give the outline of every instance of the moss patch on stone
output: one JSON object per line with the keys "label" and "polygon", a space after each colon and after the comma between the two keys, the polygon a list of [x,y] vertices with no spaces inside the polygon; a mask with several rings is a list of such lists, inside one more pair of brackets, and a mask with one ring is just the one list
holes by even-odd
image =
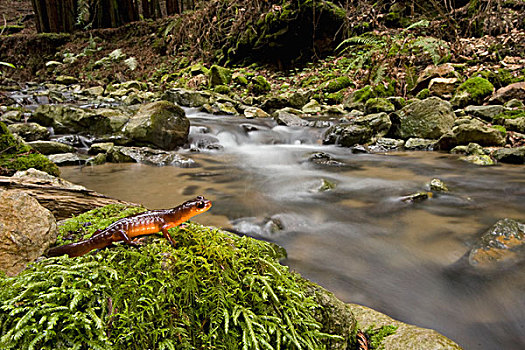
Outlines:
{"label": "moss patch on stone", "polygon": [[[306,291],[306,281],[277,262],[282,253],[274,245],[195,224],[190,222],[185,228],[174,228],[171,232],[177,243],[175,249],[162,237],[150,237],[145,245],[136,247],[120,244],[76,258],[61,257],[41,260],[14,278],[0,278],[0,348],[5,349],[31,348],[46,349],[66,348],[135,349],[173,349],[178,348],[251,349],[272,347],[325,349],[330,341],[341,339],[346,335],[326,334],[321,331],[322,326],[313,316],[321,307]],[[62,241],[68,232],[100,229],[126,214],[118,205],[92,211],[67,221],[61,229]],[[144,208],[124,208],[129,211],[140,211]],[[86,237],[78,234],[75,239]]]}
{"label": "moss patch on stone", "polygon": [[55,176],[59,176],[60,172],[57,166],[43,155],[35,151],[29,146],[18,140],[10,133],[5,124],[0,122],[0,167],[7,169],[13,172],[20,170],[25,170],[32,168],[43,171]]}

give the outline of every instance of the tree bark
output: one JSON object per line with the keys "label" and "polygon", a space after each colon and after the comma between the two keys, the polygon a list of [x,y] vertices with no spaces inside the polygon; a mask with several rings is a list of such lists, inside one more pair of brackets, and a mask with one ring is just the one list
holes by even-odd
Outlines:
{"label": "tree bark", "polygon": [[70,183],[59,178],[52,179],[44,179],[25,176],[23,177],[10,177],[0,176],[0,189],[21,190],[27,193],[36,199],[43,206],[52,212],[57,220],[66,219],[86,211],[110,204],[115,204],[119,203],[133,205],[138,204],[110,198],[94,191]]}

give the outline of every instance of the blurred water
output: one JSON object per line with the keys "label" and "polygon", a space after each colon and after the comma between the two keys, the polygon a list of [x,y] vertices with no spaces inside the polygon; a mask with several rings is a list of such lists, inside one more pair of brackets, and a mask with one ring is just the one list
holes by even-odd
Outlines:
{"label": "blurred water", "polygon": [[[468,164],[451,155],[431,152],[414,152],[383,154],[352,154],[349,149],[319,144],[324,129],[279,127],[269,120],[249,121],[240,117],[213,116],[187,110],[192,123],[190,139],[192,145],[184,152],[199,164],[194,168],[158,167],[135,164],[108,164],[92,167],[66,167],[61,169],[64,178],[113,197],[140,203],[152,209],[172,207],[193,196],[203,194],[214,202],[212,210],[194,219],[200,223],[230,228],[276,242],[287,249],[289,257],[284,263],[308,278],[328,288],[345,301],[364,304],[405,322],[435,329],[454,340],[467,349],[525,349],[525,266],[520,266],[487,277],[457,268],[456,262],[462,258],[480,235],[500,218],[507,217],[525,221],[525,167],[507,165],[485,168]],[[401,197],[428,189],[426,184],[434,177],[442,179],[452,191],[417,203],[402,202]],[[336,187],[329,191],[318,191],[324,180]],[[331,156],[331,162],[323,162],[327,155]]]}

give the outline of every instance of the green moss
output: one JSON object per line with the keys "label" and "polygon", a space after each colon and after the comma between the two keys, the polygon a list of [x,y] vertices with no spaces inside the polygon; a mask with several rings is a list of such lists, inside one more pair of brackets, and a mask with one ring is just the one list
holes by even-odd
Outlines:
{"label": "green moss", "polygon": [[425,99],[429,97],[430,97],[430,90],[427,88],[423,88],[416,96],[416,98],[421,99]]}
{"label": "green moss", "polygon": [[353,101],[357,103],[361,102],[365,102],[370,98],[374,97],[372,86],[368,85],[354,92],[353,93]]}
{"label": "green moss", "polygon": [[[83,348],[106,349],[251,349],[272,347],[325,349],[329,338],[341,337],[320,333],[321,325],[314,319],[314,314],[320,307],[305,291],[305,281],[277,262],[279,252],[271,244],[190,223],[185,227],[170,230],[178,243],[175,249],[162,237],[152,237],[147,244],[137,248],[122,244],[75,258],[64,257],[45,259],[35,263],[16,277],[0,279],[0,348],[5,349],[37,348],[42,349]],[[89,227],[90,231],[101,228],[125,214],[118,205],[92,211],[67,221],[61,231],[61,235]],[[141,208],[128,208],[129,212],[144,210]]]}
{"label": "green moss", "polygon": [[391,335],[395,333],[398,327],[396,326],[388,325],[380,327],[381,328],[374,329],[375,325],[372,325],[364,332],[369,340],[371,350],[372,349],[384,349],[384,345],[382,345],[384,338]]}
{"label": "green moss", "polygon": [[492,128],[497,130],[501,132],[503,136],[505,136],[507,131],[505,127],[500,125],[492,125]]}
{"label": "green moss", "polygon": [[37,152],[27,145],[15,139],[6,127],[4,123],[0,122],[0,167],[6,168],[16,171],[21,170],[25,170],[32,168],[43,171],[55,176],[59,176],[60,172],[57,166],[43,155]]}
{"label": "green moss", "polygon": [[471,103],[475,103],[479,104],[482,103],[483,99],[488,96],[492,94],[494,90],[494,85],[487,80],[481,77],[473,77],[468,79],[458,87],[455,94],[468,93]]}
{"label": "green moss", "polygon": [[506,119],[514,119],[518,118],[525,117],[525,110],[519,109],[517,110],[508,110],[493,117],[493,121],[503,120]]}
{"label": "green moss", "polygon": [[222,67],[217,65],[213,65],[210,69],[208,73],[209,81],[209,86],[212,88],[218,85],[228,85],[231,81],[232,77],[232,73],[230,69]]}
{"label": "green moss", "polygon": [[224,85],[218,85],[213,88],[213,91],[221,94],[228,95],[231,91],[231,90],[228,86]]}
{"label": "green moss", "polygon": [[342,103],[344,96],[341,92],[333,92],[335,93],[331,93],[324,95],[325,99],[328,103],[337,104],[338,104]]}
{"label": "green moss", "polygon": [[322,88],[323,92],[328,93],[332,93],[336,92],[353,85],[353,83],[348,76],[340,76],[327,82]]}
{"label": "green moss", "polygon": [[253,79],[249,85],[249,89],[253,94],[258,95],[264,94],[270,91],[271,91],[271,86],[264,76],[258,75]]}

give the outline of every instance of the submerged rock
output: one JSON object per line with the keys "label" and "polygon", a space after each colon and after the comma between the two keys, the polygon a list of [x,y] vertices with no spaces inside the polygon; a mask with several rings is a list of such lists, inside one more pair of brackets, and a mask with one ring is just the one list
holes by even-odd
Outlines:
{"label": "submerged rock", "polygon": [[449,190],[448,188],[442,180],[435,178],[431,180],[429,184],[429,187],[431,191],[440,192],[448,192]]}
{"label": "submerged rock", "polygon": [[482,235],[472,248],[468,257],[469,264],[475,268],[484,271],[495,271],[513,266],[521,262],[525,261],[525,225],[517,221],[506,218],[499,221]]}
{"label": "submerged rock", "polygon": [[10,276],[15,275],[22,271],[27,265],[43,254],[46,249],[56,240],[57,234],[57,227],[55,219],[52,213],[47,209],[40,205],[36,199],[22,191],[12,190],[0,191],[0,270]]}
{"label": "submerged rock", "polygon": [[184,157],[175,152],[166,151],[154,149],[147,147],[134,147],[114,146],[107,151],[106,156],[107,161],[117,163],[130,162],[134,162],[158,166],[162,166],[173,165],[181,167],[192,167],[195,163],[192,159]]}

